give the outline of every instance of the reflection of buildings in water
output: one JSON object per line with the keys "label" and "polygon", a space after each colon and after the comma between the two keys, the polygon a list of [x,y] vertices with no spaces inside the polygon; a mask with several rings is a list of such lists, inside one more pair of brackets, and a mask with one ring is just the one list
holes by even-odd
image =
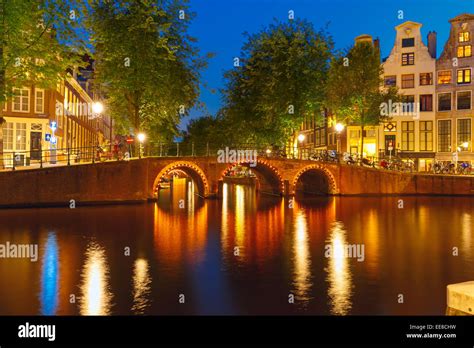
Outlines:
{"label": "reflection of buildings in water", "polygon": [[470,257],[472,261],[472,251],[471,247],[472,239],[472,218],[470,213],[463,213],[462,216],[462,238],[461,236],[463,252],[470,256]]}
{"label": "reflection of buildings in water", "polygon": [[[199,208],[194,194],[195,190],[194,185],[186,184],[186,179],[174,179],[172,191],[172,201],[173,209],[169,210],[156,203],[154,213],[154,241],[156,254],[161,258],[165,258],[174,263],[181,263],[186,257],[194,261],[198,261],[202,259],[203,253],[207,239],[208,219],[208,206],[206,201]],[[180,207],[180,200],[185,203],[184,207]],[[184,215],[180,213],[184,211]]]}
{"label": "reflection of buildings in water", "polygon": [[41,289],[40,297],[41,307],[41,315],[56,315],[58,305],[59,277],[59,252],[56,234],[53,232],[49,232],[47,236],[46,242],[43,253],[42,264]]}
{"label": "reflection of buildings in water", "polygon": [[308,233],[308,227],[307,218],[304,210],[295,207],[294,227],[293,254],[294,265],[293,280],[294,292],[299,303],[303,302],[306,305],[311,298],[310,293],[312,285],[311,262],[311,258],[309,245],[310,241]]}
{"label": "reflection of buildings in water", "polygon": [[348,315],[352,306],[352,299],[351,301],[353,283],[352,276],[348,259],[345,254],[345,247],[347,244],[347,237],[342,222],[334,222],[330,231],[329,240],[326,241],[326,246],[330,246],[333,254],[328,259],[328,264],[325,270],[328,274],[326,279],[329,284],[328,294],[331,307],[331,313],[335,315]]}
{"label": "reflection of buildings in water", "polygon": [[235,233],[236,239],[235,237],[236,246],[242,247],[244,241],[246,218],[245,220],[246,210],[245,212],[246,206],[246,200],[244,187],[241,185],[236,185],[235,188]]}
{"label": "reflection of buildings in water", "polygon": [[149,273],[149,269],[148,260],[140,258],[135,261],[134,267],[133,282],[133,304],[132,309],[133,313],[138,314],[144,314],[151,302],[149,297],[151,290],[151,278]]}
{"label": "reflection of buildings in water", "polygon": [[80,288],[81,293],[80,302],[80,315],[111,315],[112,299],[113,296],[109,288],[109,271],[106,257],[105,250],[95,242],[90,242],[85,253],[86,258],[81,275],[82,281]]}
{"label": "reflection of buildings in water", "polygon": [[271,256],[279,251],[281,240],[284,234],[284,204],[274,200],[271,206],[269,204],[257,205],[257,199],[261,199],[262,197],[257,198],[255,188],[251,186],[225,183],[223,186],[223,193],[221,217],[221,231],[222,247],[225,255],[233,255],[235,247],[240,247],[238,261],[248,262],[251,258],[261,266],[269,260]]}

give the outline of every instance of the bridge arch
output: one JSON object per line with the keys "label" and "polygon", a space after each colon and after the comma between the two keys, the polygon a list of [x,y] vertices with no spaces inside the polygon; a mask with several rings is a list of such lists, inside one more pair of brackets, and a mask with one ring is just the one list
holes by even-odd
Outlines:
{"label": "bridge arch", "polygon": [[174,171],[178,171],[183,172],[193,179],[196,184],[198,188],[199,194],[206,197],[210,194],[210,188],[209,181],[205,173],[200,166],[195,163],[188,161],[177,161],[167,165],[162,169],[157,174],[153,183],[152,192],[155,192],[160,182],[165,176]]}
{"label": "bridge arch", "polygon": [[222,178],[235,166],[239,164],[250,167],[255,174],[259,182],[259,190],[266,192],[270,192],[274,194],[281,194],[285,191],[284,181],[278,169],[270,163],[264,160],[258,159],[256,166],[250,166],[250,162],[237,162],[230,164],[226,168],[221,174],[220,177]]}
{"label": "bridge arch", "polygon": [[293,179],[291,187],[291,194],[293,195],[301,189],[305,192],[309,193],[333,195],[334,194],[338,194],[339,192],[335,178],[331,171],[322,164],[312,164],[304,167],[297,172]]}

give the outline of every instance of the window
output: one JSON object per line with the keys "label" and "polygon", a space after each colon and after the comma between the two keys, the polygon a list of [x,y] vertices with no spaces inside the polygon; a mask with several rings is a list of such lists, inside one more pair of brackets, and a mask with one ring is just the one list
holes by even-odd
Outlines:
{"label": "window", "polygon": [[359,139],[360,137],[360,131],[358,130],[351,130],[350,133],[350,138],[352,138]]}
{"label": "window", "polygon": [[12,151],[13,149],[13,126],[14,126],[13,122],[5,122],[3,126],[3,149],[6,151]]}
{"label": "window", "polygon": [[64,125],[64,105],[60,102],[56,102],[56,116],[58,125],[59,126],[57,127],[62,129]]}
{"label": "window", "polygon": [[472,55],[471,45],[467,45],[463,46],[458,46],[457,52],[457,56],[458,58],[471,57]]}
{"label": "window", "polygon": [[44,90],[40,89],[35,89],[35,113],[43,114],[44,112]]}
{"label": "window", "polygon": [[407,75],[402,75],[402,88],[414,88],[415,75],[413,74],[405,74]]}
{"label": "window", "polygon": [[414,65],[414,62],[415,56],[413,52],[411,53],[403,53],[402,56],[402,66],[413,65]]}
{"label": "window", "polygon": [[433,122],[431,121],[421,121],[419,122],[420,132],[420,151],[433,151]]}
{"label": "window", "polygon": [[16,123],[16,136],[15,140],[16,146],[16,150],[26,150],[26,123]]}
{"label": "window", "polygon": [[414,38],[404,38],[406,39],[402,39],[402,47],[414,47]]}
{"label": "window", "polygon": [[451,83],[452,75],[452,71],[450,70],[447,70],[443,71],[439,71],[438,74],[438,85],[446,84],[450,84]]}
{"label": "window", "polygon": [[469,149],[469,145],[471,141],[471,119],[458,119],[457,122],[457,142],[460,146],[458,147],[463,151],[468,151]]}
{"label": "window", "polygon": [[403,121],[402,124],[402,150],[405,151],[414,151],[414,121]]}
{"label": "window", "polygon": [[471,69],[469,68],[465,69],[461,69],[457,70],[457,83],[460,84],[467,84],[471,82]]}
{"label": "window", "polygon": [[471,92],[469,91],[463,91],[461,92],[457,92],[457,110],[466,110],[471,109]]}
{"label": "window", "polygon": [[411,114],[415,112],[415,96],[413,95],[403,95],[401,99],[402,99],[402,110],[399,110],[404,114],[409,113]]}
{"label": "window", "polygon": [[376,136],[376,130],[374,129],[368,129],[366,132],[366,137],[368,137],[375,138]]}
{"label": "window", "polygon": [[470,41],[470,35],[469,31],[464,31],[466,32],[459,32],[458,38],[458,42],[460,42],[461,43]]}
{"label": "window", "polygon": [[384,79],[384,86],[388,87],[389,86],[396,86],[396,75],[391,75],[393,76],[385,76]]}
{"label": "window", "polygon": [[5,111],[6,113],[7,109],[7,103],[5,103],[7,102],[3,103],[3,108],[2,106],[3,111]]}
{"label": "window", "polygon": [[420,95],[420,111],[426,112],[429,111],[433,111],[433,96],[430,94],[426,94],[428,95]]}
{"label": "window", "polygon": [[440,120],[438,124],[438,151],[441,152],[447,152],[451,151],[451,120]]}
{"label": "window", "polygon": [[450,111],[451,109],[451,93],[439,93],[438,96],[438,111]]}
{"label": "window", "polygon": [[433,83],[433,74],[431,73],[420,73],[420,80],[419,84],[422,85],[432,85]]}
{"label": "window", "polygon": [[13,111],[18,112],[29,112],[29,99],[30,93],[29,89],[21,88],[23,89],[15,88],[13,91]]}
{"label": "window", "polygon": [[326,145],[326,129],[322,128],[320,134],[320,145]]}

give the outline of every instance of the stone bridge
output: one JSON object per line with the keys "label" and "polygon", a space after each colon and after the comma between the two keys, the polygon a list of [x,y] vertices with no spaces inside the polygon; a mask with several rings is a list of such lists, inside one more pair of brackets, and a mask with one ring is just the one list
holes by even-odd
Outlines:
{"label": "stone bridge", "polygon": [[[149,157],[127,161],[116,161],[4,172],[0,172],[0,207],[27,206],[64,205],[73,200],[79,204],[131,202],[145,201],[156,198],[156,189],[160,179],[176,170],[184,172],[194,180],[201,195],[205,197],[219,197],[225,173],[236,164],[218,163],[215,157]],[[260,191],[287,196],[293,195],[299,191],[322,194],[337,195],[400,195],[421,194],[444,195],[474,195],[474,176],[459,176],[420,174],[409,174],[341,164],[322,163],[313,161],[264,158],[259,158],[256,166],[251,168],[257,177],[257,186]]]}

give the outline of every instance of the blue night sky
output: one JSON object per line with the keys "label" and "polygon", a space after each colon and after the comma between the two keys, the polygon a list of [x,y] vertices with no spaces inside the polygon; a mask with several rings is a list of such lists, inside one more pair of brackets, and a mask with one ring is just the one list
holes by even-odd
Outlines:
{"label": "blue night sky", "polygon": [[[202,53],[213,52],[216,56],[210,60],[208,68],[202,73],[202,81],[207,86],[202,86],[200,99],[205,105],[205,110],[193,110],[190,117],[194,118],[207,113],[214,115],[221,105],[221,97],[217,90],[223,86],[222,72],[232,68],[233,58],[239,55],[243,40],[242,32],[256,33],[275,19],[287,20],[289,10],[294,10],[296,18],[304,18],[312,22],[316,30],[329,23],[328,31],[333,37],[336,49],[349,47],[355,37],[361,34],[371,34],[374,38],[379,37],[381,42],[382,57],[388,56],[395,38],[395,26],[407,20],[423,23],[422,32],[426,44],[426,34],[434,29],[438,34],[438,57],[441,52],[449,34],[450,25],[448,20],[462,13],[474,13],[474,0],[191,0],[190,7],[197,15],[190,28],[190,33],[197,38]],[[398,10],[404,11],[404,20],[398,20]],[[183,120],[181,127],[185,128],[189,118]]]}

